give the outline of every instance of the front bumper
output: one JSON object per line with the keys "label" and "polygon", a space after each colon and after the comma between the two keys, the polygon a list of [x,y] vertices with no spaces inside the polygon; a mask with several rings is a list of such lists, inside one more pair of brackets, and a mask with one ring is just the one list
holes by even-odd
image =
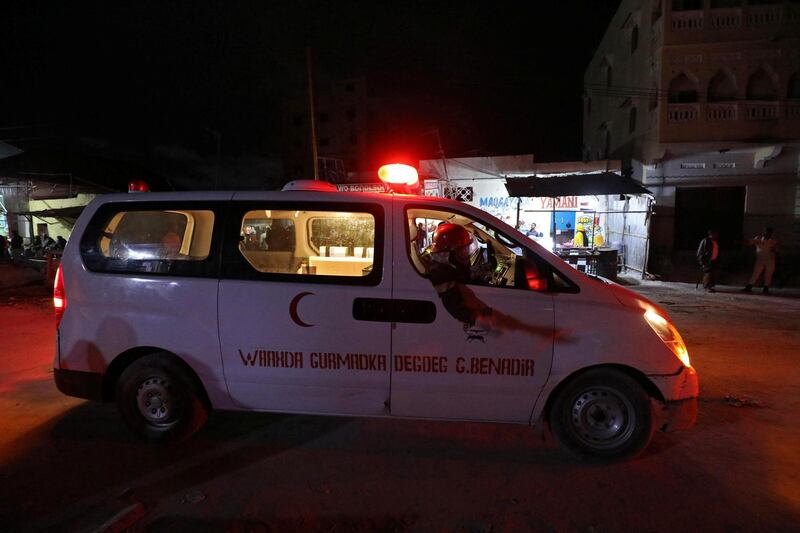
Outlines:
{"label": "front bumper", "polygon": [[696,371],[691,367],[683,367],[674,375],[649,375],[648,377],[658,388],[665,399],[663,403],[659,402],[658,419],[658,428],[663,431],[673,431],[691,428],[695,424],[698,410],[699,383]]}
{"label": "front bumper", "polygon": [[54,368],[54,379],[58,390],[67,395],[90,400],[103,401],[103,374]]}
{"label": "front bumper", "polygon": [[662,415],[659,425],[659,430],[667,432],[688,429],[692,427],[696,421],[698,409],[698,400],[696,397],[681,400],[669,401],[663,404],[661,415]]}

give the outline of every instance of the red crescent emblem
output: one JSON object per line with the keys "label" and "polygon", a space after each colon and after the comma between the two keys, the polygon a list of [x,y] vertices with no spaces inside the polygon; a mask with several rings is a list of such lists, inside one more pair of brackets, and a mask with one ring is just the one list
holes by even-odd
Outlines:
{"label": "red crescent emblem", "polygon": [[296,295],[291,301],[289,308],[289,313],[292,320],[298,325],[302,327],[310,327],[314,325],[306,323],[300,319],[297,308],[301,299],[306,296],[315,294],[311,292],[303,292]]}

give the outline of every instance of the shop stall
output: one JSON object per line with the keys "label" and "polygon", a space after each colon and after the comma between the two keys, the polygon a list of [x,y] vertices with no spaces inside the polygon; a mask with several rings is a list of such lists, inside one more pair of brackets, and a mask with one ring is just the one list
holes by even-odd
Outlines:
{"label": "shop stall", "polygon": [[[518,227],[578,270],[614,279],[619,268],[630,267],[642,273],[646,272],[647,250],[649,243],[648,229],[653,200],[652,194],[634,180],[613,172],[602,172],[593,174],[560,175],[555,177],[532,176],[507,178],[504,183],[509,196],[516,205],[516,219]],[[640,228],[635,235],[627,229],[633,226]]]}

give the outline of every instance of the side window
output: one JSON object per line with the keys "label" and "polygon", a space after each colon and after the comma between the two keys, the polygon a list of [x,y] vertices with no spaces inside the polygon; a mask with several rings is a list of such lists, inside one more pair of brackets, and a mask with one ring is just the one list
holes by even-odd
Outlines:
{"label": "side window", "polygon": [[[190,264],[207,262],[211,252],[215,216],[213,210],[199,209],[152,209],[129,210],[129,205],[123,206],[127,210],[121,210],[112,205],[101,209],[90,224],[81,241],[81,254],[89,269],[99,271],[142,273],[203,275],[207,271],[205,267],[199,268]],[[174,266],[183,262],[186,266]]]}
{"label": "side window", "polygon": [[375,215],[367,212],[336,210],[281,210],[260,209],[246,211],[241,220],[239,251],[252,268],[261,273],[316,277],[366,278],[372,274],[375,265],[376,225]]}
{"label": "side window", "polygon": [[[407,211],[410,240],[408,250],[412,264],[420,274],[438,283],[438,278],[455,276],[454,281],[459,281],[467,285],[476,285],[544,290],[546,284],[537,285],[528,283],[528,277],[540,277],[535,262],[524,259],[524,249],[518,244],[482,223],[460,214],[451,212],[412,208]],[[437,244],[437,231],[444,224],[451,225],[441,231],[449,231],[452,235],[438,237],[442,242]]]}

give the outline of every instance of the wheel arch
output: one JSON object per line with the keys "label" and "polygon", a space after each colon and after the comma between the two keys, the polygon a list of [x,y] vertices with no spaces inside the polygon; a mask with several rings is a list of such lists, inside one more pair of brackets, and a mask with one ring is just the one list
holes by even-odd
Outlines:
{"label": "wheel arch", "polygon": [[204,404],[210,408],[211,404],[205,387],[202,381],[193,368],[180,357],[174,353],[168,350],[153,346],[142,346],[129,349],[116,356],[111,362],[104,375],[103,382],[103,402],[113,402],[115,399],[117,384],[122,373],[133,363],[137,360],[145,356],[157,353],[162,353],[177,363],[191,380],[197,389]]}
{"label": "wheel arch", "polygon": [[622,364],[599,364],[581,368],[573,372],[559,382],[556,386],[549,394],[546,400],[545,405],[540,418],[549,426],[550,422],[549,418],[552,405],[555,400],[569,383],[580,376],[590,371],[606,369],[611,369],[619,371],[634,379],[645,391],[652,398],[663,403],[665,399],[662,393],[654,383],[641,371],[633,367]]}

